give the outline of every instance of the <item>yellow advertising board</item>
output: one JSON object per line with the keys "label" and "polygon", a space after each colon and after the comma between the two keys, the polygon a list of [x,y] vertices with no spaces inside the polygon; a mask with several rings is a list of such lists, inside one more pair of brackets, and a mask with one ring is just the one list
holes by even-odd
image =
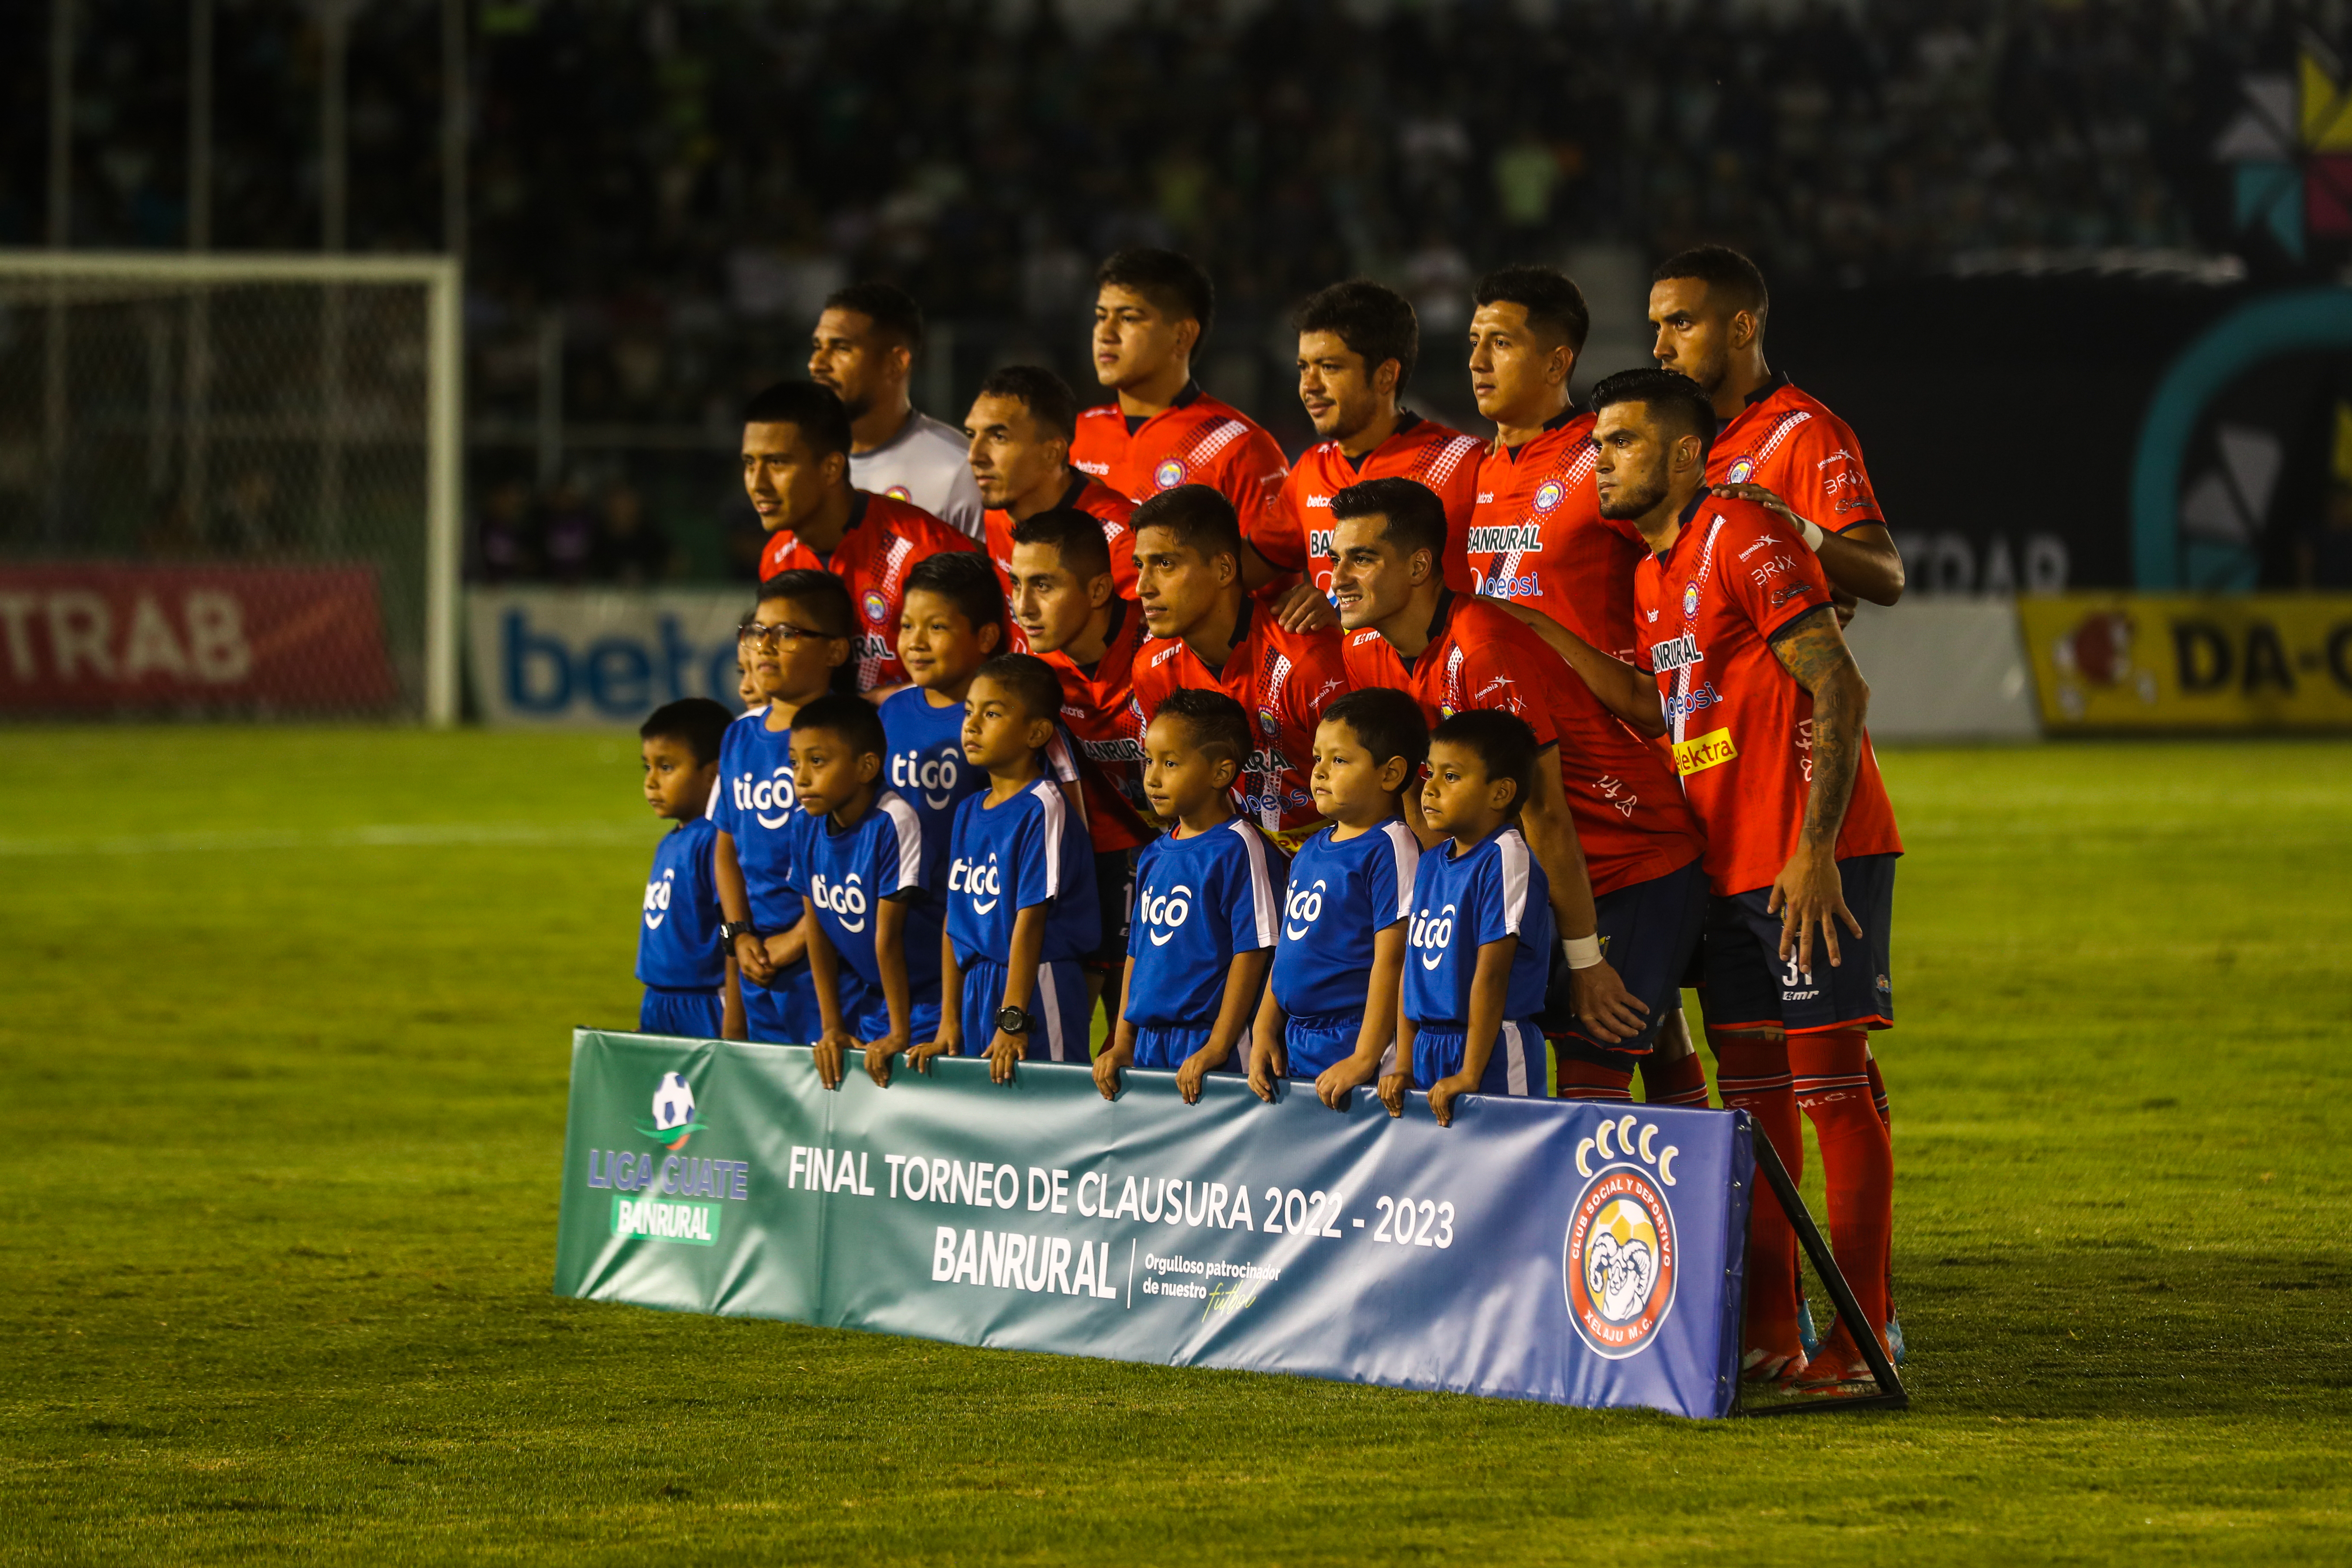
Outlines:
{"label": "yellow advertising board", "polygon": [[2352,730],[2352,595],[2281,595],[2182,596],[2117,594],[2021,597],[2021,626],[2035,677],[2046,734],[2138,730]]}

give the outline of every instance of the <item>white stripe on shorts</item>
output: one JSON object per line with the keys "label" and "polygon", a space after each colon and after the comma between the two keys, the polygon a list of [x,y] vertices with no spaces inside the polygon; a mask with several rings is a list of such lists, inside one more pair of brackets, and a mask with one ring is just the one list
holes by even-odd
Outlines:
{"label": "white stripe on shorts", "polygon": [[1058,1063],[1066,1060],[1061,1013],[1053,966],[1049,963],[1040,965],[1037,970],[1037,988],[1048,1041],[1050,1059]]}
{"label": "white stripe on shorts", "polygon": [[1506,1051],[1507,1089],[1513,1096],[1528,1096],[1530,1092],[1529,1055],[1526,1039],[1527,1030],[1525,1026],[1515,1021],[1507,1021],[1500,1026],[1498,1045]]}

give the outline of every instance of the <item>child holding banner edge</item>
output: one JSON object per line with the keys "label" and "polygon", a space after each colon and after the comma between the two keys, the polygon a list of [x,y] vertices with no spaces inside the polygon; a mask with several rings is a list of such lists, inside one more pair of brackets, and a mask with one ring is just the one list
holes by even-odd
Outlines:
{"label": "child holding banner edge", "polygon": [[1130,924],[1122,1006],[1111,1046],[1095,1062],[1096,1085],[1107,1100],[1117,1098],[1120,1070],[1129,1066],[1175,1071],[1184,1102],[1197,1103],[1205,1073],[1224,1068],[1238,1045],[1247,1050],[1249,1028],[1271,964],[1280,916],[1276,890],[1287,868],[1285,859],[1255,826],[1235,816],[1230,792],[1252,748],[1248,718],[1239,702],[1224,693],[1184,687],[1163,699],[1146,731],[1144,789],[1153,810],[1175,829],[1142,848],[1137,866],[1137,902]]}
{"label": "child holding banner edge", "polygon": [[1316,731],[1310,786],[1318,812],[1333,822],[1308,839],[1292,862],[1271,978],[1252,1031],[1249,1081],[1263,1100],[1274,1101],[1277,1076],[1312,1081],[1323,1104],[1340,1110],[1353,1089],[1375,1081],[1396,1055],[1398,1004],[1420,844],[1403,816],[1402,792],[1415,781],[1427,753],[1427,726],[1417,700],[1402,691],[1365,687],[1334,700]]}

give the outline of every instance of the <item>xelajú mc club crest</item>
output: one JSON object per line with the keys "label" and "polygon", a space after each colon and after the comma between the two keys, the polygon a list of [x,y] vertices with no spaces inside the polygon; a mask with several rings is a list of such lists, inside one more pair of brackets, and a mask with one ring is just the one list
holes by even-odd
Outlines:
{"label": "xelaj\u00fa mc club crest", "polygon": [[1155,468],[1153,475],[1155,488],[1162,490],[1175,488],[1185,482],[1188,469],[1179,458],[1170,458],[1162,461]]}
{"label": "xelaj\u00fa mc club crest", "polygon": [[1570,1315],[1580,1338],[1596,1353],[1611,1361],[1627,1358],[1647,1347],[1672,1310],[1678,1261],[1672,1212],[1655,1178],[1636,1165],[1620,1164],[1604,1167],[1588,1183],[1572,1213],[1564,1245],[1563,1284]]}

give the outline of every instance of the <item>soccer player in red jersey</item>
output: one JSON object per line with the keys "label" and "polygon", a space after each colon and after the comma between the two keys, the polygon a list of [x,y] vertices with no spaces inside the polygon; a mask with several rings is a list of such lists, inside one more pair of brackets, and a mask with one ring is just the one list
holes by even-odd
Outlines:
{"label": "soccer player in red jersey", "polygon": [[824,569],[844,580],[860,621],[853,657],[857,689],[866,692],[905,682],[906,675],[895,651],[907,574],[918,562],[938,552],[978,548],[971,540],[912,504],[852,489],[847,479],[850,423],[837,397],[813,383],[780,383],[755,395],[744,408],[741,456],[744,488],[770,538],[760,561],[761,581],[792,569]]}
{"label": "soccer player in red jersey", "polygon": [[1222,493],[1193,484],[1154,496],[1134,516],[1139,603],[1150,638],[1138,653],[1132,677],[1138,736],[1170,692],[1184,687],[1226,691],[1250,714],[1256,743],[1233,789],[1241,812],[1292,853],[1320,824],[1308,784],[1314,732],[1326,705],[1349,688],[1338,631],[1329,626],[1300,633],[1285,628],[1262,601],[1244,592],[1242,575],[1244,547],[1234,510]]}
{"label": "soccer player in red jersey", "polygon": [[1063,507],[1027,516],[1011,527],[1012,614],[1030,649],[1053,668],[1063,689],[1060,716],[1086,762],[1078,776],[1093,843],[1104,939],[1099,949],[1084,959],[1092,997],[1108,996],[1114,1025],[1120,1000],[1108,983],[1124,968],[1136,850],[1157,834],[1142,815],[1148,808],[1141,790],[1144,752],[1133,706],[1132,671],[1146,632],[1138,605],[1114,591],[1114,560],[1094,514]]}
{"label": "soccer player in red jersey", "polygon": [[[1704,480],[1715,416],[1697,384],[1672,371],[1639,369],[1610,377],[1594,389],[1597,485],[1604,510],[1639,525],[1652,552],[1635,580],[1644,642],[1639,663],[1595,689],[1618,712],[1650,711],[1663,696],[1677,770],[1707,836],[1706,868],[1713,890],[1703,957],[1707,1034],[1717,1053],[1725,1105],[1748,1108],[1794,1174],[1802,1153],[1797,1110],[1811,1120],[1822,1149],[1834,1253],[1874,1333],[1886,1321],[1886,1266],[1892,1219],[1892,1160],[1887,1131],[1873,1107],[1865,1068],[1866,1031],[1892,1026],[1889,946],[1894,865],[1903,847],[1864,728],[1868,691],[1841,636],[1822,564],[1774,508],[1708,494]],[[1862,1393],[1875,1387],[1848,1323],[1842,1321],[1808,1366],[1799,1339],[1793,1236],[1770,1205],[1755,1207],[1744,1371],[1751,1377],[1790,1376],[1801,1388]]]}
{"label": "soccer player in red jersey", "polygon": [[1069,465],[1077,414],[1075,395],[1058,375],[1039,366],[1013,365],[995,370],[983,381],[966,420],[970,466],[984,502],[985,546],[1012,603],[1011,565],[1014,524],[1052,509],[1076,509],[1097,519],[1107,544],[1110,569],[1119,598],[1134,598],[1133,539],[1127,524],[1136,502]]}
{"label": "soccer player in red jersey", "polygon": [[1854,433],[1826,406],[1768,367],[1762,346],[1769,302],[1764,277],[1748,258],[1728,247],[1705,245],[1674,256],[1654,271],[1647,314],[1657,331],[1654,353],[1660,366],[1691,377],[1706,392],[1720,424],[1710,448],[1706,479],[1715,496],[1755,501],[1778,511],[1814,553],[1833,588],[1875,604],[1893,605],[1905,587],[1904,563],[1883,519]]}
{"label": "soccer player in red jersey", "polygon": [[1435,563],[1447,534],[1444,514],[1431,492],[1406,479],[1377,479],[1341,491],[1333,505],[1333,590],[1346,635],[1341,646],[1352,685],[1402,689],[1416,698],[1432,724],[1470,709],[1505,710],[1525,721],[1550,757],[1523,810],[1523,831],[1548,879],[1564,951],[1553,976],[1554,1006],[1545,1027],[1559,1044],[1559,1090],[1565,1097],[1626,1100],[1633,1067],[1651,1051],[1654,1030],[1671,1016],[1706,910],[1702,836],[1658,750],[1619,722],[1536,633],[1500,605],[1450,589]]}
{"label": "soccer player in red jersey", "polygon": [[1591,414],[1574,405],[1569,385],[1590,326],[1588,307],[1574,281],[1549,267],[1526,265],[1503,268],[1478,280],[1471,328],[1471,387],[1482,416],[1496,422],[1496,434],[1480,467],[1468,551],[1477,593],[1541,612],[1596,648],[1629,659],[1635,646],[1632,584],[1643,548],[1631,526],[1601,518],[1591,481]]}
{"label": "soccer player in red jersey", "polygon": [[1265,566],[1249,572],[1254,586],[1281,574],[1303,573],[1325,595],[1330,592],[1330,504],[1336,493],[1360,481],[1394,475],[1413,479],[1433,492],[1443,504],[1449,532],[1440,561],[1448,585],[1465,593],[1474,586],[1465,549],[1477,486],[1480,441],[1403,409],[1398,402],[1418,360],[1418,323],[1412,306],[1403,296],[1377,283],[1359,279],[1328,287],[1307,300],[1295,316],[1299,396],[1321,441],[1302,454],[1270,507],[1254,521],[1244,516],[1244,537]]}
{"label": "soccer player in red jersey", "polygon": [[1255,520],[1272,503],[1286,470],[1286,459],[1270,436],[1237,410],[1204,394],[1192,378],[1191,361],[1213,324],[1215,295],[1207,275],[1188,258],[1162,249],[1135,248],[1117,252],[1099,266],[1093,347],[1098,381],[1118,395],[1115,403],[1086,410],[1079,417],[1069,459],[1076,468],[1137,501],[1186,484],[1206,485],[1224,495],[1238,515]]}

